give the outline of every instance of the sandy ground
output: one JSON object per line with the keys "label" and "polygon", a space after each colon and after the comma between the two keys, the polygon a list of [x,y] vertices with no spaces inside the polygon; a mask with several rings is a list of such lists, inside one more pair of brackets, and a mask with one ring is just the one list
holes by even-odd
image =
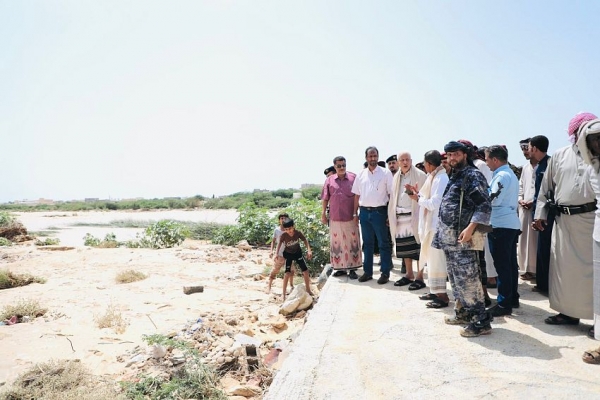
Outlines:
{"label": "sandy ground", "polygon": [[[68,251],[48,251],[28,243],[10,248],[0,248],[0,269],[7,269],[14,273],[26,273],[46,278],[48,283],[0,290],[0,309],[21,300],[35,299],[48,309],[46,315],[25,323],[0,327],[0,386],[11,382],[21,373],[36,363],[56,359],[79,359],[96,374],[113,376],[117,380],[133,374],[126,366],[128,358],[136,346],[145,346],[141,336],[145,334],[180,332],[201,317],[207,320],[234,318],[236,322],[229,333],[249,332],[262,341],[267,349],[277,341],[285,341],[302,327],[304,319],[288,320],[283,330],[274,330],[268,323],[269,319],[284,318],[278,315],[280,300],[275,294],[265,294],[266,280],[256,280],[270,262],[267,250],[244,250],[187,240],[180,248],[160,250],[140,249],[97,249],[80,246]],[[29,214],[18,217],[30,230],[39,230],[62,224],[68,226],[82,216],[48,217],[46,212],[35,216]],[[94,319],[106,313],[109,306],[115,307],[127,321],[126,331],[120,334],[109,328],[98,329]],[[176,219],[232,222],[236,215],[218,212],[200,216],[191,212],[182,212]],[[146,274],[149,278],[134,283],[116,284],[115,279],[117,273],[132,269]],[[123,213],[106,213],[85,213],[85,218],[94,221],[124,220]],[[131,219],[165,218],[167,213],[136,213]],[[204,292],[185,296],[182,287],[204,285]],[[273,288],[279,292],[282,284],[279,278]]]}

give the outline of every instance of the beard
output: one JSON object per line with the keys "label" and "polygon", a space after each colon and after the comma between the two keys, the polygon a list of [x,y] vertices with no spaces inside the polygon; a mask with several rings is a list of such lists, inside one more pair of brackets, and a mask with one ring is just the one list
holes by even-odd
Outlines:
{"label": "beard", "polygon": [[458,161],[451,167],[459,170],[464,168],[467,164],[467,159],[466,157],[461,160],[462,161]]}

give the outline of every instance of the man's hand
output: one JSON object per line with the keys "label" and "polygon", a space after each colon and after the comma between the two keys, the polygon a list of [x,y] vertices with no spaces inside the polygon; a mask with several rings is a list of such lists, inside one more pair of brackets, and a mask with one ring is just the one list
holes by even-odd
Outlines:
{"label": "man's hand", "polygon": [[458,242],[462,244],[470,241],[472,237],[472,230],[468,227],[461,232],[458,238]]}
{"label": "man's hand", "polygon": [[527,210],[531,209],[532,205],[533,205],[533,201],[531,201],[519,200],[519,204],[523,209]]}
{"label": "man's hand", "polygon": [[327,213],[322,213],[321,220],[321,222],[325,225],[329,224],[328,223],[328,220],[326,214]]}
{"label": "man's hand", "polygon": [[312,258],[312,251],[310,250],[308,250],[307,255],[307,259],[310,261]]}
{"label": "man's hand", "polygon": [[532,224],[532,229],[538,231],[543,231],[545,230],[545,226],[547,226],[547,220],[543,219],[536,219]]}

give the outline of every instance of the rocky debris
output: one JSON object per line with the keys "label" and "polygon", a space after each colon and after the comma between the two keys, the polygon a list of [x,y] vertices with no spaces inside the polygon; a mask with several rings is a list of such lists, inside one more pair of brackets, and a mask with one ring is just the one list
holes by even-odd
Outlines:
{"label": "rocky debris", "polygon": [[[312,306],[313,302],[313,298],[306,291],[304,284],[299,284],[294,287],[294,289],[287,297],[286,301],[282,304],[280,308],[279,313],[283,315],[289,315],[297,311],[305,310]],[[314,287],[310,289],[314,294],[318,290]]]}
{"label": "rocky debris", "polygon": [[239,242],[238,242],[236,246],[238,249],[246,251],[250,251],[252,250],[252,246],[250,246],[247,240],[243,240]]}
{"label": "rocky debris", "polygon": [[27,229],[19,222],[12,222],[5,226],[0,227],[0,237],[5,238],[14,242],[20,242],[34,239],[27,234]]}
{"label": "rocky debris", "polygon": [[185,248],[178,252],[177,256],[183,260],[196,262],[219,263],[233,263],[242,261],[257,265],[273,266],[273,262],[270,260],[269,255],[266,251],[251,251],[252,247],[246,243],[239,242],[243,244],[239,247],[232,247],[217,245],[206,245],[201,249]]}
{"label": "rocky debris", "polygon": [[[288,330],[291,322],[282,315],[278,315],[278,305],[248,305],[243,308],[230,313],[218,312],[202,312],[197,320],[188,322],[176,331],[170,331],[164,336],[189,343],[197,352],[200,357],[200,362],[212,366],[222,376],[221,385],[230,398],[259,398],[271,383],[273,374],[272,370],[279,358],[280,353],[289,345],[289,337],[295,332],[290,332],[286,338],[280,333]],[[126,369],[120,379],[133,382],[141,375],[168,379],[189,362],[184,351],[167,345],[154,344],[147,346],[137,346],[127,354],[117,357],[117,361],[125,363]],[[301,328],[299,324],[294,322],[295,328]]]}

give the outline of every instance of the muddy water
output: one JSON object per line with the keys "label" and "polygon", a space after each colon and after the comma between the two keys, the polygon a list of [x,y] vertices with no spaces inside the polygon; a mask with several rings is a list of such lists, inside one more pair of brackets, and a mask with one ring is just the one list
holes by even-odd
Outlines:
{"label": "muddy water", "polygon": [[104,238],[107,233],[114,233],[119,241],[134,240],[137,234],[143,230],[138,228],[125,228],[105,226],[76,226],[80,224],[109,224],[114,221],[130,220],[135,221],[156,221],[164,219],[169,219],[181,221],[208,222],[223,224],[234,224],[238,215],[236,210],[169,210],[167,211],[99,211],[77,212],[39,212],[15,213],[19,221],[30,231],[56,230],[49,237],[60,238],[60,245],[73,246],[83,246],[83,238],[87,232],[96,237]]}

